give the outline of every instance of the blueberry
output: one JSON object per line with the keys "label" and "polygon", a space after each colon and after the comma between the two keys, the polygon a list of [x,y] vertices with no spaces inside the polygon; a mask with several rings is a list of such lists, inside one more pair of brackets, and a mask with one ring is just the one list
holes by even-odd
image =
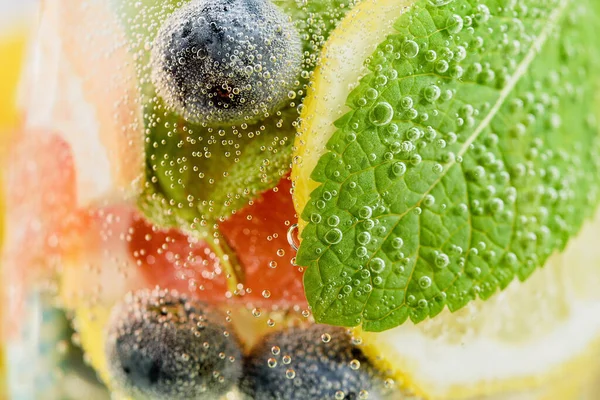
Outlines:
{"label": "blueberry", "polygon": [[151,291],[144,290],[128,295],[124,302],[114,308],[110,319],[105,349],[111,382],[117,390],[135,399],[180,399],[217,398],[228,391],[238,380],[242,372],[241,351],[237,338],[224,327],[225,317],[208,305],[198,301],[191,300],[174,292],[157,289]]}
{"label": "blueberry", "polygon": [[192,0],[172,14],[161,26],[154,43],[152,53],[152,78],[158,93],[169,108],[190,122],[223,125],[255,121],[263,118],[282,106],[300,71],[302,59],[301,42],[298,33],[289,18],[268,0]]}
{"label": "blueberry", "polygon": [[299,399],[381,399],[385,392],[384,376],[373,367],[360,348],[352,343],[352,339],[346,328],[334,327],[322,325],[313,325],[308,328],[294,328],[266,335],[252,350],[244,362],[244,375],[239,388],[251,398],[263,400],[280,399],[290,400]]}

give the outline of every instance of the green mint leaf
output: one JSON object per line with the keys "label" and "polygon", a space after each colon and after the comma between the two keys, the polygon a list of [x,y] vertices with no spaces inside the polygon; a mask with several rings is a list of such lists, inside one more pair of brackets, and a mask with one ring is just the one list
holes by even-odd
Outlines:
{"label": "green mint leaf", "polygon": [[310,178],[319,182],[301,216],[307,223],[297,258],[298,264],[307,267],[304,278],[305,290],[316,321],[343,326],[362,325],[364,330],[379,331],[394,327],[410,319],[416,323],[441,312],[446,305],[453,312],[478,297],[486,299],[516,278],[524,280],[554,252],[561,250],[598,206],[600,179],[600,140],[597,123],[599,62],[598,37],[599,10],[595,0],[464,0],[444,1],[419,0],[395,22],[395,32],[386,39],[368,61],[369,72],[345,102],[352,110],[336,123],[336,129]]}
{"label": "green mint leaf", "polygon": [[278,119],[270,118],[258,124],[234,128],[208,128],[189,123],[169,112],[155,113],[162,106],[154,105],[152,113],[146,111],[146,126],[157,126],[148,132],[146,145],[147,183],[145,192],[140,199],[140,206],[150,218],[164,226],[177,226],[189,228],[192,223],[196,229],[225,218],[262,192],[276,185],[289,169],[291,145],[293,135],[296,110],[289,110]]}
{"label": "green mint leaf", "polygon": [[146,176],[145,189],[139,200],[140,206],[148,218],[161,225],[198,229],[204,226],[210,230],[215,223],[228,217],[264,191],[275,186],[290,169],[293,140],[296,134],[298,108],[305,94],[310,75],[317,62],[321,47],[336,24],[354,4],[350,0],[329,0],[305,3],[292,0],[279,0],[273,2],[293,20],[303,41],[304,56],[302,72],[298,79],[297,89],[288,106],[268,118],[249,125],[211,128],[187,122],[175,114],[165,109],[151,82],[150,48],[162,22],[183,3],[177,0],[158,2],[154,0],[112,0],[113,6],[121,18],[130,38],[129,45],[136,58],[139,85],[143,88],[144,124],[146,135]]}

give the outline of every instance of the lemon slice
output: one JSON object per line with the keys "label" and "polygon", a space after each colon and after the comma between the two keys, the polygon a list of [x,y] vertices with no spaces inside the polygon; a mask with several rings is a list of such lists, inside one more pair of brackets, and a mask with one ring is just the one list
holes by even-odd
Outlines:
{"label": "lemon slice", "polygon": [[[302,211],[311,193],[319,185],[309,177],[320,157],[324,153],[326,143],[335,131],[333,122],[350,110],[345,104],[348,94],[356,85],[361,76],[367,73],[367,69],[364,65],[364,60],[373,53],[379,43],[388,35],[393,32],[393,24],[404,9],[411,4],[413,0],[364,0],[352,9],[331,34],[330,38],[323,48],[319,66],[315,69],[310,88],[304,102],[301,117],[301,123],[295,145],[295,151],[291,176],[294,184],[294,204],[297,211]],[[299,226],[300,232],[306,223],[300,217]]]}
{"label": "lemon slice", "polygon": [[[486,301],[477,300],[453,314],[446,310],[435,318],[416,325],[409,322],[401,326],[381,333],[359,332],[367,352],[375,363],[392,374],[399,385],[421,397],[436,399],[578,399],[585,395],[595,398],[595,389],[587,385],[595,377],[600,377],[600,367],[597,361],[600,351],[600,295],[597,290],[600,285],[600,248],[596,243],[600,228],[600,214],[586,224],[578,236],[572,239],[564,251],[549,258],[545,266],[524,282],[514,282],[501,293]],[[348,95],[365,72],[364,61],[393,29],[392,25],[411,2],[394,0],[373,1],[366,0],[353,9],[334,32],[324,49],[302,112],[300,134],[297,139],[292,175],[296,210],[300,215],[312,192],[318,185],[310,176],[335,129],[334,122],[349,110],[345,103]],[[300,231],[306,223],[300,219]]]}
{"label": "lemon slice", "polygon": [[398,380],[403,381],[416,392],[428,398],[461,399],[495,394],[503,399],[561,399],[580,398],[566,393],[577,393],[587,380],[600,377],[600,369],[596,361],[600,351],[600,296],[597,291],[600,284],[600,249],[596,244],[600,226],[600,213],[574,238],[563,252],[550,257],[545,266],[534,274],[525,282],[514,282],[501,293],[485,301],[478,300],[453,314],[446,310],[435,318],[416,325],[409,323],[381,333],[361,333],[368,352],[381,367],[391,370]]}

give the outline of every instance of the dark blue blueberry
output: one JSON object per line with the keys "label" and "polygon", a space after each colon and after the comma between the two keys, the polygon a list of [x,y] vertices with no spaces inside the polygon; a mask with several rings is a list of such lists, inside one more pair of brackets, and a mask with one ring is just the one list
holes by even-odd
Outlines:
{"label": "dark blue blueberry", "polygon": [[227,392],[239,379],[242,369],[242,356],[239,344],[234,334],[225,327],[225,317],[208,305],[171,292],[156,289],[140,291],[128,296],[124,302],[115,307],[111,316],[105,350],[111,383],[115,389],[135,399],[191,399],[202,398],[213,399]]}
{"label": "dark blue blueberry", "polygon": [[172,14],[163,24],[155,40],[152,52],[153,81],[159,94],[169,108],[191,122],[221,125],[251,122],[264,118],[278,109],[288,98],[288,93],[294,86],[300,70],[302,58],[301,43],[297,32],[289,18],[268,0],[193,0]]}
{"label": "dark blue blueberry", "polygon": [[352,343],[352,338],[346,328],[334,327],[322,325],[313,325],[307,328],[293,328],[268,335],[254,347],[244,362],[244,374],[240,386],[241,390],[253,399],[272,400],[336,399],[340,398],[357,400],[367,398],[371,400],[381,399],[386,391],[382,374],[373,367],[360,348]]}

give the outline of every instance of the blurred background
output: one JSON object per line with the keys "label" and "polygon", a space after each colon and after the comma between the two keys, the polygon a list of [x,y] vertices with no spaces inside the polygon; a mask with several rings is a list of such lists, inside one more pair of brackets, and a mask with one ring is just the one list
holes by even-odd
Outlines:
{"label": "blurred background", "polygon": [[[26,51],[29,30],[36,17],[36,8],[39,2],[35,0],[0,0],[0,61],[0,109],[0,169],[6,148],[5,144],[9,141],[12,132],[18,128],[19,118],[16,108],[17,89],[21,67]],[[0,399],[8,398],[6,391],[6,381],[4,353],[3,344],[0,348]],[[3,195],[0,191],[0,246],[4,235],[3,228]]]}
{"label": "blurred background", "polygon": [[15,107],[15,96],[20,67],[25,51],[29,28],[35,16],[36,0],[0,0],[0,58],[2,62],[0,66],[0,131],[4,136],[8,130],[14,129],[18,119]]}

